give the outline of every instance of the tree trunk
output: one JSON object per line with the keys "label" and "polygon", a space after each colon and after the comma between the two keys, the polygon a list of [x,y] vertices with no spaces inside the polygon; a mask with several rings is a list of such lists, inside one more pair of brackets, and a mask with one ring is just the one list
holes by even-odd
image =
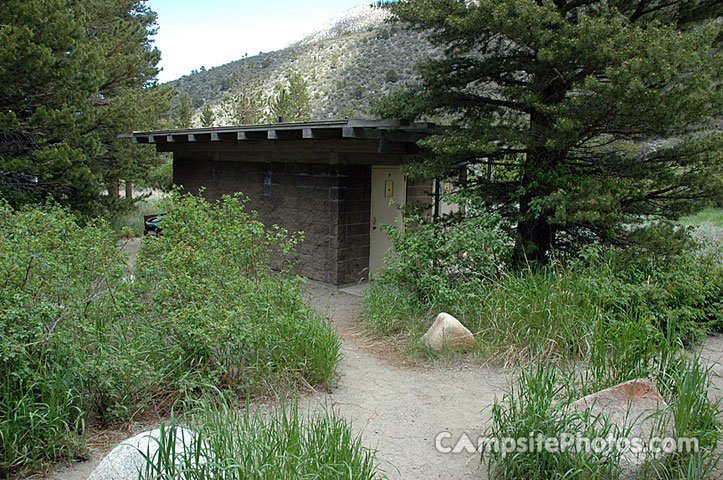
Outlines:
{"label": "tree trunk", "polygon": [[[517,238],[514,250],[513,262],[516,266],[521,267],[534,263],[541,265],[547,264],[548,260],[548,255],[552,248],[555,238],[555,230],[546,217],[542,216],[535,217],[532,213],[528,212],[527,214],[522,214],[517,227]],[[521,209],[525,203],[529,209],[529,201],[520,201]]]}
{"label": "tree trunk", "polygon": [[[539,205],[534,205],[534,201],[546,197],[556,190],[557,171],[563,154],[547,147],[546,142],[554,128],[556,119],[552,115],[535,111],[530,114],[530,120],[528,151],[523,167],[521,185],[523,192],[519,200],[519,208],[516,243],[513,255],[513,261],[516,266],[523,267],[530,263],[545,265],[548,261],[548,256],[555,242],[556,229],[548,220],[554,216],[554,211]],[[540,85],[538,96],[548,104],[555,104],[563,100],[565,95],[565,88],[553,78],[541,76],[534,82]]]}
{"label": "tree trunk", "polygon": [[108,192],[109,196],[115,198],[119,198],[119,186],[116,184],[113,185],[108,187]]}
{"label": "tree trunk", "polygon": [[133,199],[133,185],[131,182],[127,181],[125,183],[125,195],[126,199]]}

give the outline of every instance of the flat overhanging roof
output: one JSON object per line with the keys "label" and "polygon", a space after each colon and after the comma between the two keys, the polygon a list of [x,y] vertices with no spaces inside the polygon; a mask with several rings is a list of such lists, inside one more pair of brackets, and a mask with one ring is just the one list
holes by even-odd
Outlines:
{"label": "flat overhanging roof", "polygon": [[383,153],[391,150],[398,151],[401,144],[413,144],[438,130],[435,124],[426,122],[416,123],[400,120],[359,120],[340,120],[288,123],[215,127],[194,129],[180,129],[137,132],[119,135],[119,138],[130,138],[134,144],[155,144],[165,150],[183,149],[182,144],[222,142],[229,143],[261,141],[307,140],[336,140],[353,139],[374,141],[379,143],[379,152]]}

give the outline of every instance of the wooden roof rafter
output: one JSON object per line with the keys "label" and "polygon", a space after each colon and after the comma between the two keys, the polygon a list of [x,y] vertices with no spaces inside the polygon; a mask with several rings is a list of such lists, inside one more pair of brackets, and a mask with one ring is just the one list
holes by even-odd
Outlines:
{"label": "wooden roof rafter", "polygon": [[134,144],[147,144],[164,145],[163,150],[183,148],[182,144],[219,142],[224,143],[297,140],[304,141],[327,140],[364,140],[378,142],[380,154],[389,151],[402,151],[430,134],[439,133],[439,128],[433,123],[416,123],[400,120],[357,120],[348,119],[342,120],[234,126],[193,129],[182,129],[136,132],[120,135],[119,138],[130,138]]}

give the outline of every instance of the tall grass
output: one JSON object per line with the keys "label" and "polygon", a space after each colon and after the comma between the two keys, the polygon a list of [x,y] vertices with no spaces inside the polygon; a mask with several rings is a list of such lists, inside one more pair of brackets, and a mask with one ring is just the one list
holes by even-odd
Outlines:
{"label": "tall grass", "polygon": [[[723,316],[720,299],[723,295],[723,269],[719,252],[689,253],[663,258],[636,258],[632,252],[598,252],[591,258],[558,263],[545,268],[503,272],[494,278],[468,279],[451,287],[443,284],[438,292],[433,288],[422,297],[394,277],[383,276],[366,291],[363,316],[366,324],[371,330],[384,335],[405,334],[415,343],[427,329],[438,312],[445,311],[455,316],[476,335],[480,355],[513,364],[530,362],[541,355],[581,359],[590,354],[593,344],[600,339],[599,331],[620,328],[638,328],[638,335],[661,335],[673,327],[671,334],[687,343],[696,341],[707,331],[723,328]],[[639,322],[626,321],[632,314]]]}
{"label": "tall grass", "polygon": [[351,425],[339,417],[332,408],[306,414],[301,412],[296,402],[282,402],[269,412],[257,409],[252,412],[248,403],[243,409],[233,400],[222,395],[204,397],[195,402],[187,424],[199,434],[190,451],[181,453],[173,450],[177,437],[176,419],[164,426],[159,443],[159,454],[151,458],[140,478],[146,480],[165,478],[204,479],[210,478],[239,479],[332,479],[367,480],[384,478],[376,457],[376,452],[363,445],[361,436],[352,433]]}
{"label": "tall grass", "polygon": [[[123,388],[122,378],[131,376],[109,368],[110,362],[96,356],[101,337],[111,318],[124,318],[119,310],[127,299],[128,290],[122,280],[125,264],[115,245],[115,238],[101,222],[81,229],[70,214],[54,206],[14,212],[0,203],[0,382],[0,470],[11,472],[76,455],[79,451],[86,417],[98,413],[94,408],[102,397],[109,398],[114,395],[111,383]],[[91,382],[90,378],[104,379],[98,383]],[[111,333],[105,339],[115,339]]]}
{"label": "tall grass", "polygon": [[[666,254],[618,249],[584,248],[577,257],[569,257],[545,267],[516,271],[500,268],[496,275],[490,265],[498,265],[505,237],[489,230],[481,246],[467,236],[475,232],[457,232],[443,225],[425,225],[392,235],[396,253],[385,270],[366,292],[364,314],[366,326],[383,335],[404,335],[423,352],[418,340],[441,310],[453,314],[477,337],[477,351],[484,359],[522,365],[523,373],[510,392],[492,407],[493,424],[486,436],[524,438],[533,435],[557,438],[563,433],[588,437],[626,436],[632,424],[615,433],[604,417],[568,408],[573,400],[630,379],[646,377],[656,382],[670,408],[659,413],[657,428],[661,434],[665,416],[676,421],[676,437],[698,437],[701,448],[698,452],[672,454],[662,463],[648,457],[639,475],[655,478],[703,478],[717,468],[720,455],[717,449],[721,436],[720,403],[709,400],[710,370],[684,349],[707,332],[723,328],[723,260],[719,249],[699,249]],[[622,474],[620,452],[610,451],[592,455],[579,452],[538,451],[488,452],[485,456],[493,478],[615,478]],[[470,261],[471,248],[478,254],[493,252],[478,268],[458,260]],[[449,229],[457,242],[450,246],[442,240]]]}
{"label": "tall grass", "polygon": [[694,215],[687,216],[680,219],[680,222],[685,225],[694,225],[711,224],[717,227],[723,227],[723,208],[712,208],[712,207],[701,211]]}
{"label": "tall grass", "polygon": [[0,468],[0,478],[5,478],[10,471],[29,465],[41,465],[51,460],[76,457],[84,452],[82,435],[84,431],[84,413],[80,407],[80,392],[74,388],[72,379],[67,378],[68,373],[55,372],[55,378],[47,378],[28,384],[23,383],[19,375],[13,375],[5,370],[0,389]]}
{"label": "tall grass", "polygon": [[[589,411],[581,412],[569,408],[570,400],[562,400],[564,389],[558,368],[553,364],[539,364],[524,370],[511,391],[492,407],[492,425],[485,434],[487,438],[536,439],[539,434],[542,438],[564,439],[564,435],[588,438],[606,438],[615,433],[613,427],[604,417],[593,417]],[[526,451],[505,452],[493,449],[486,451],[483,460],[487,461],[491,477],[498,479],[542,478],[549,479],[576,478],[617,478],[620,473],[620,453],[615,451],[597,452],[578,452],[573,449],[550,451],[530,444]]]}
{"label": "tall grass", "polygon": [[515,364],[528,362],[540,355],[563,355],[579,358],[587,353],[596,325],[605,321],[606,314],[586,283],[578,277],[551,270],[504,273],[494,281],[472,282],[458,285],[457,289],[442,296],[432,296],[432,301],[424,302],[408,291],[382,282],[370,286],[366,294],[364,312],[365,324],[375,331],[385,335],[403,332],[417,340],[431,324],[431,318],[442,310],[455,316],[475,334],[479,351],[482,355]]}
{"label": "tall grass", "polygon": [[[635,473],[636,478],[667,479],[709,478],[718,471],[721,458],[718,443],[723,437],[719,416],[722,412],[720,401],[709,400],[710,369],[701,365],[700,359],[670,344],[663,345],[659,354],[643,369],[627,371],[621,369],[626,364],[613,355],[591,360],[591,370],[580,374],[563,360],[561,365],[555,362],[541,362],[523,368],[522,374],[505,396],[492,407],[492,424],[485,433],[488,438],[522,438],[537,437],[563,439],[564,435],[614,440],[631,436],[637,421],[652,421],[651,437],[667,437],[669,433],[668,422],[672,419],[675,426],[673,438],[696,438],[700,444],[697,451],[679,451],[661,458],[650,452],[644,454]],[[486,451],[483,458],[489,466],[491,477],[497,479],[538,478],[616,478],[621,477],[624,453],[615,449],[581,452],[574,449],[564,451],[536,450],[507,453],[492,449]],[[593,415],[591,409],[580,411],[570,408],[571,403],[580,396],[598,388],[641,376],[656,380],[669,407],[638,418],[629,418],[625,425],[613,426],[604,415]],[[596,378],[594,372],[619,371],[620,377]],[[625,337],[634,341],[632,347],[640,344],[639,338]]]}

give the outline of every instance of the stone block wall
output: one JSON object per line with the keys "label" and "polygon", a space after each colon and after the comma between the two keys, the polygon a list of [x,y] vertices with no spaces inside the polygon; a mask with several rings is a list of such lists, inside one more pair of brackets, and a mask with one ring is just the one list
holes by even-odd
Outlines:
{"label": "stone block wall", "polygon": [[406,206],[406,211],[416,214],[420,214],[430,220],[434,213],[433,209],[435,204],[434,187],[434,180],[429,179],[419,180],[415,180],[407,179]]}
{"label": "stone block wall", "polygon": [[303,231],[305,239],[290,256],[298,273],[309,278],[335,284],[354,283],[365,276],[369,257],[369,222],[371,167],[367,165],[348,165],[262,161],[244,162],[233,160],[217,160],[209,153],[196,152],[191,157],[176,155],[174,159],[174,183],[183,186],[185,191],[196,193],[201,187],[205,188],[203,196],[211,200],[219,199],[222,195],[241,192],[250,198],[247,208],[258,211],[260,221],[269,226],[275,224],[292,232]]}
{"label": "stone block wall", "polygon": [[368,275],[370,240],[371,171],[371,167],[367,165],[341,165],[336,167],[338,175],[338,184],[334,187],[332,195],[337,197],[338,203],[339,224],[337,232],[338,260],[336,276],[339,284],[355,283]]}

